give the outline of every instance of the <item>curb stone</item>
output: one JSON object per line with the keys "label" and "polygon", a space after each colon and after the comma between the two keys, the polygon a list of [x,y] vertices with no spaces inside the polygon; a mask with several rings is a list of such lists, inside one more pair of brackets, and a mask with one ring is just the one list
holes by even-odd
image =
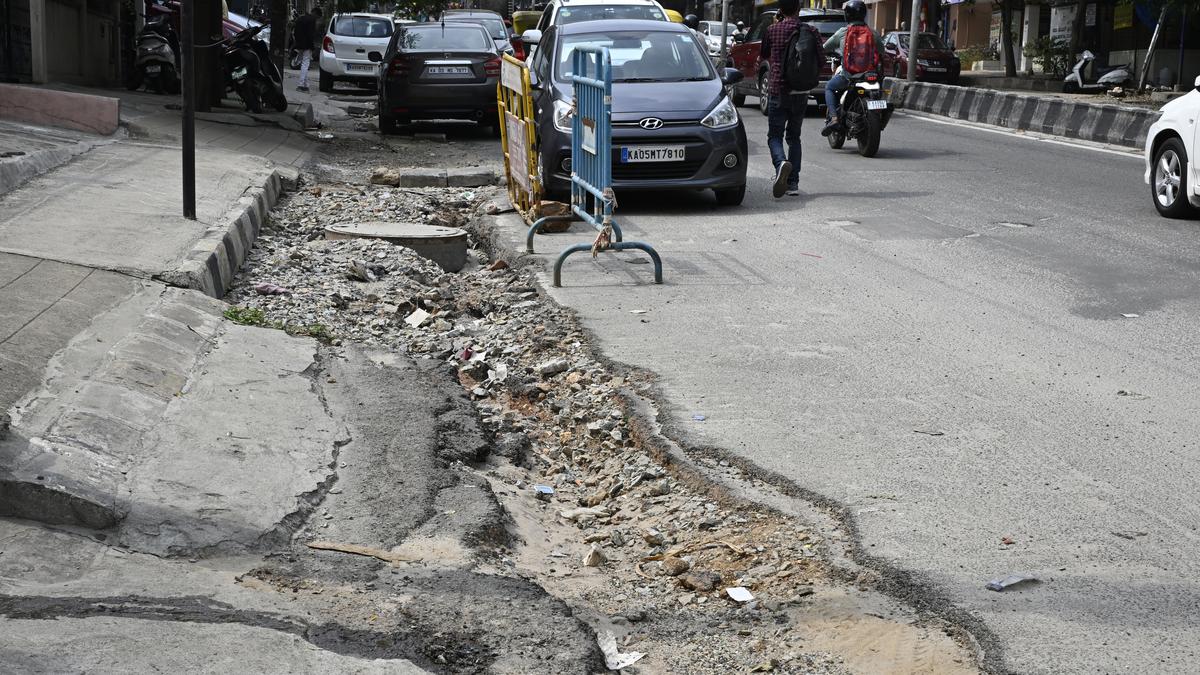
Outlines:
{"label": "curb stone", "polygon": [[1161,111],[1090,102],[920,82],[912,83],[887,77],[884,88],[890,89],[889,101],[897,107],[936,115],[1022,131],[1029,131],[1139,150],[1143,149],[1149,127],[1160,118]]}
{"label": "curb stone", "polygon": [[243,266],[269,212],[285,189],[295,189],[299,173],[293,168],[274,168],[261,186],[248,187],[235,206],[222,217],[220,224],[210,227],[193,246],[187,257],[176,269],[162,273],[154,278],[173,286],[198,290],[213,298],[222,298],[229,289],[237,272]]}

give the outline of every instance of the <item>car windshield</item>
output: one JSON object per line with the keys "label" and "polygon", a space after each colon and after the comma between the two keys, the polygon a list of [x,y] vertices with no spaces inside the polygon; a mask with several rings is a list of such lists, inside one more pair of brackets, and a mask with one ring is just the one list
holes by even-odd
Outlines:
{"label": "car windshield", "polygon": [[331,32],[341,36],[361,38],[386,38],[391,36],[393,32],[393,24],[391,20],[382,18],[351,16],[340,16],[335,18]]}
{"label": "car windshield", "polygon": [[494,46],[490,38],[479,25],[445,26],[438,24],[423,24],[413,26],[401,27],[397,39],[398,48],[409,51],[434,50],[487,50]]}
{"label": "car windshield", "polygon": [[655,6],[648,5],[618,5],[614,6],[596,5],[578,6],[574,7],[564,6],[560,9],[555,22],[563,25],[587,21],[619,19],[642,20],[667,20],[662,11]]}
{"label": "car windshield", "polygon": [[[948,46],[937,35],[931,34],[918,34],[918,49],[937,50],[948,50]],[[902,47],[907,49],[910,41],[910,35],[901,33],[899,37]]]}
{"label": "car windshield", "polygon": [[705,22],[705,31],[710,35],[719,37],[727,34],[731,34],[736,31],[736,26],[733,24],[725,24],[723,31],[721,22]]}
{"label": "car windshield", "polygon": [[573,52],[580,44],[608,48],[613,69],[613,82],[671,82],[715,79],[715,74],[708,59],[690,33],[631,31],[588,34],[566,36],[563,40],[555,76],[560,83],[570,81]]}
{"label": "car windshield", "polygon": [[833,19],[829,20],[821,18],[807,19],[801,16],[801,20],[815,27],[823,37],[827,38],[831,36],[839,30],[848,24],[844,19]]}
{"label": "car windshield", "polygon": [[494,40],[502,40],[508,38],[508,33],[503,20],[496,18],[448,15],[444,17],[447,22],[467,22],[482,25],[489,33]]}

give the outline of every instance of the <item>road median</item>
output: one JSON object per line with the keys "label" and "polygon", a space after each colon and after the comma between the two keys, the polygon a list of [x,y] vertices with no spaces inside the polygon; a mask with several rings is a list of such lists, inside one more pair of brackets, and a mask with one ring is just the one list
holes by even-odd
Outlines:
{"label": "road median", "polygon": [[1047,95],[1021,94],[988,89],[968,88],[922,82],[913,83],[888,77],[885,84],[890,91],[889,100],[898,108],[1020,131],[1027,131],[1139,150],[1143,147],[1148,129],[1159,118],[1159,111],[1132,107],[1068,99]]}

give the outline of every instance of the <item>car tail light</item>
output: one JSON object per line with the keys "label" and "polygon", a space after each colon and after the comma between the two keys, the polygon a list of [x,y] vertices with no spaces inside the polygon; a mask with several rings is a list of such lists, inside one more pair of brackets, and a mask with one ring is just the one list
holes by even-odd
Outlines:
{"label": "car tail light", "polygon": [[875,74],[869,74],[866,78],[867,81],[873,83],[877,81],[879,77]]}
{"label": "car tail light", "polygon": [[330,53],[334,53],[334,44],[331,37],[325,36],[323,41],[322,46],[323,51]]}
{"label": "car tail light", "polygon": [[485,75],[488,77],[498,77],[501,69],[501,61],[499,57],[495,57],[485,63],[484,68]]}
{"label": "car tail light", "polygon": [[397,75],[406,75],[410,68],[409,63],[399,56],[395,56],[388,64],[387,73],[388,76]]}

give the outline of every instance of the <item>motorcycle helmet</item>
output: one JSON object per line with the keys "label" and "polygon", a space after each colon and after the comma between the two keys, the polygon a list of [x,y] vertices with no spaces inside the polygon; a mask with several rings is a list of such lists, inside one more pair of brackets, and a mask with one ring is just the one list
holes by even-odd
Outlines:
{"label": "motorcycle helmet", "polygon": [[867,9],[865,3],[861,0],[848,0],[843,6],[844,15],[848,22],[861,21],[865,21]]}
{"label": "motorcycle helmet", "polygon": [[694,14],[689,14],[685,16],[683,23],[689,28],[693,30],[699,30],[699,21],[698,17]]}

